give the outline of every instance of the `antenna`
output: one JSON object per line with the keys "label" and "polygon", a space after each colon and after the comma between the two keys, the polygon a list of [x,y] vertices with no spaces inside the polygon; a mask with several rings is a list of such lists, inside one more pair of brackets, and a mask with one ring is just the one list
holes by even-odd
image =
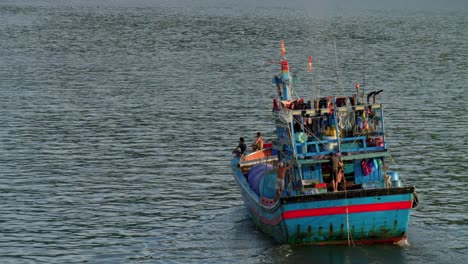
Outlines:
{"label": "antenna", "polygon": [[365,81],[367,65],[366,64],[366,58],[365,53],[366,55],[365,48],[365,38],[364,38],[362,43],[363,47],[364,67],[363,76],[362,93],[363,94],[362,99],[363,104],[364,102],[365,86]]}
{"label": "antenna", "polygon": [[312,92],[312,96],[314,103],[315,101],[315,84],[314,79],[312,74],[312,61],[313,63],[312,55],[310,55],[308,59],[308,72],[310,72],[311,74],[311,78]]}
{"label": "antenna", "polygon": [[341,92],[339,76],[338,69],[338,64],[336,48],[336,39],[334,39],[334,45],[335,57],[336,73],[337,80],[338,92],[338,96],[341,96]]}
{"label": "antenna", "polygon": [[312,96],[313,100],[311,100],[315,102],[316,98],[316,92],[315,81],[313,77],[313,74],[312,76],[312,81],[311,79],[312,89]]}

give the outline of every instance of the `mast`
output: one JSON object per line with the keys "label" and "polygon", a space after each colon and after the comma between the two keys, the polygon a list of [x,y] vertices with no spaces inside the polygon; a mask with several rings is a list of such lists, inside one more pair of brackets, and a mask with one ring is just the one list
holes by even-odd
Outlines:
{"label": "mast", "polygon": [[341,92],[339,76],[338,69],[338,64],[336,48],[336,41],[334,38],[334,45],[335,57],[336,73],[337,80],[338,92],[338,96],[341,96]]}
{"label": "mast", "polygon": [[290,78],[291,78],[289,70],[289,65],[287,60],[284,56],[281,61],[281,68],[282,72],[283,86],[282,99],[285,100],[289,100],[293,97],[291,95],[290,82]]}
{"label": "mast", "polygon": [[286,56],[286,52],[284,42],[282,39],[281,44],[281,56],[282,54],[281,62],[282,80],[283,84],[283,88],[282,99],[285,100],[289,100],[293,97],[291,95],[290,82],[291,78],[290,74],[288,60],[287,62]]}

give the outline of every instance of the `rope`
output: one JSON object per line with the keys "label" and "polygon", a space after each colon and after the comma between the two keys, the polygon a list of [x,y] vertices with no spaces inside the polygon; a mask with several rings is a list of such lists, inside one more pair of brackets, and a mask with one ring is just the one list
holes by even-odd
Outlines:
{"label": "rope", "polygon": [[[304,126],[305,132],[306,130],[307,135],[311,135],[312,136],[321,144],[325,144],[322,140],[315,135],[307,126]],[[298,121],[294,120],[293,121],[300,123]]]}
{"label": "rope", "polygon": [[[365,131],[364,129],[358,134],[357,138],[358,137],[362,136]],[[378,116],[375,115],[370,121],[372,121],[370,122],[374,121],[374,119]],[[351,143],[353,144],[358,140],[356,139]]]}
{"label": "rope", "polygon": [[[296,162],[298,166],[299,174],[301,180],[301,182],[303,178],[302,176],[302,172],[300,167],[299,166],[299,162],[297,158],[297,155],[295,154],[296,150],[295,149],[293,140],[292,135],[291,129],[289,125],[288,126],[287,125],[288,129],[289,136],[291,143],[292,148],[293,146],[293,157]],[[301,190],[302,192],[304,191],[304,187],[301,183]],[[293,122],[295,121],[293,117]]]}
{"label": "rope", "polygon": [[[347,191],[346,184],[344,184],[345,199],[346,209],[346,214],[347,230],[347,234],[348,246],[354,246],[354,242],[350,231],[349,218],[348,202],[347,197]],[[345,176],[344,177],[344,172],[343,175],[343,180]]]}
{"label": "rope", "polygon": [[391,177],[388,175],[384,175],[384,177],[385,187],[388,188],[392,187]]}
{"label": "rope", "polygon": [[[343,127],[342,123],[344,123],[344,126],[352,124],[351,123],[351,119],[355,119],[353,115],[349,115],[349,111],[344,114],[338,114],[339,119],[337,122],[338,127]],[[320,144],[324,144],[324,142],[313,133],[311,129],[310,129],[306,126],[304,126],[304,129],[307,134],[313,136]],[[364,134],[365,130],[361,130],[357,136],[358,137],[362,136]],[[376,115],[369,120],[369,122],[373,122],[377,115]],[[352,143],[351,145],[355,145],[353,144],[356,143],[358,139],[355,139]],[[299,123],[299,121],[298,121],[293,118],[293,122]],[[342,138],[337,135],[337,140],[339,140]]]}
{"label": "rope", "polygon": [[[316,136],[315,135],[307,126],[304,126],[305,129],[307,134],[310,135],[311,135],[318,141],[322,144],[324,144],[322,140]],[[299,122],[295,120],[294,120],[292,121]]]}
{"label": "rope", "polygon": [[[392,164],[395,164],[397,168],[396,169],[396,170],[398,173],[399,174],[398,164],[396,162],[393,158],[393,156],[392,156],[390,151],[389,150],[390,156],[389,155],[390,160],[394,163]],[[406,181],[404,177],[401,177],[401,178],[403,181],[405,186],[407,186],[407,185]]]}

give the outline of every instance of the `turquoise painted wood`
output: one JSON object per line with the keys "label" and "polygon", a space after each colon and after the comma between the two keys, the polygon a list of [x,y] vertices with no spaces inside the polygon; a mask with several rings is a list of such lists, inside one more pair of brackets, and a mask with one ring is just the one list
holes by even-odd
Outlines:
{"label": "turquoise painted wood", "polygon": [[[354,243],[381,243],[396,242],[406,237],[414,188],[408,188],[402,193],[390,195],[386,191],[382,191],[382,195],[376,195],[344,199],[334,199],[319,201],[297,202],[290,201],[286,198],[282,198],[276,203],[269,206],[260,203],[260,198],[249,187],[244,175],[238,170],[234,169],[236,182],[241,192],[245,207],[256,225],[265,233],[273,237],[277,242],[295,244],[309,243],[314,244],[348,244],[348,238]],[[395,203],[406,203],[406,208],[394,210],[379,210],[380,205],[395,205]],[[288,218],[288,213],[301,212],[308,210],[317,210],[312,215]],[[349,212],[339,212],[348,206]],[[353,212],[357,209],[365,212]],[[232,163],[235,169],[235,162]]]}
{"label": "turquoise painted wood", "polygon": [[[368,93],[368,103],[358,103],[356,99],[363,95],[357,90],[356,94],[346,97],[327,96],[306,102],[303,98],[292,99],[293,94],[297,97],[297,93],[292,90],[288,60],[283,56],[280,63],[282,75],[273,77],[273,83],[278,94],[274,99],[273,115],[276,131],[271,150],[262,150],[241,158],[233,157],[231,166],[246,209],[256,225],[264,232],[270,235],[278,242],[296,244],[304,243],[323,244],[380,243],[394,243],[406,238],[411,209],[416,205],[415,188],[411,186],[405,186],[396,176],[397,172],[388,171],[387,159],[390,154],[387,148],[382,105],[377,103],[374,96],[382,91]],[[277,161],[294,165],[288,170],[284,180],[285,188],[279,197],[275,197],[276,170],[261,174],[249,175],[250,169],[265,163],[278,166]],[[343,161],[343,171],[345,182],[334,184],[332,160],[333,155]],[[252,177],[251,182],[256,185],[261,176],[262,188],[255,187],[255,193],[251,188],[247,177]],[[373,103],[369,103],[369,98],[374,94]],[[253,174],[258,170],[251,169]]]}

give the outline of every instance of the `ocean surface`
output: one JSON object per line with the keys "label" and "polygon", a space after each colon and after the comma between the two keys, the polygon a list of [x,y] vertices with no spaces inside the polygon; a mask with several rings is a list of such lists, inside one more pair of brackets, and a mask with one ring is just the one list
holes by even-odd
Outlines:
{"label": "ocean surface", "polygon": [[[468,1],[401,1],[339,0],[329,1],[307,0],[278,1],[178,0],[174,1],[74,0],[1,0],[0,9],[0,263],[452,263],[465,263],[468,258],[468,168],[467,163]],[[270,78],[281,70],[269,61],[279,60],[282,38],[293,71],[300,77],[295,92],[310,99],[314,87],[323,95],[352,94],[356,82],[367,91],[385,89],[377,99],[385,105],[386,126],[395,167],[408,183],[416,186],[421,204],[411,214],[408,243],[404,245],[353,246],[294,246],[277,244],[256,229],[248,217],[229,167],[231,152],[242,135],[250,142],[259,130],[271,139],[274,130],[270,115],[275,88]],[[310,54],[314,57],[313,74],[307,73],[307,58]]]}

